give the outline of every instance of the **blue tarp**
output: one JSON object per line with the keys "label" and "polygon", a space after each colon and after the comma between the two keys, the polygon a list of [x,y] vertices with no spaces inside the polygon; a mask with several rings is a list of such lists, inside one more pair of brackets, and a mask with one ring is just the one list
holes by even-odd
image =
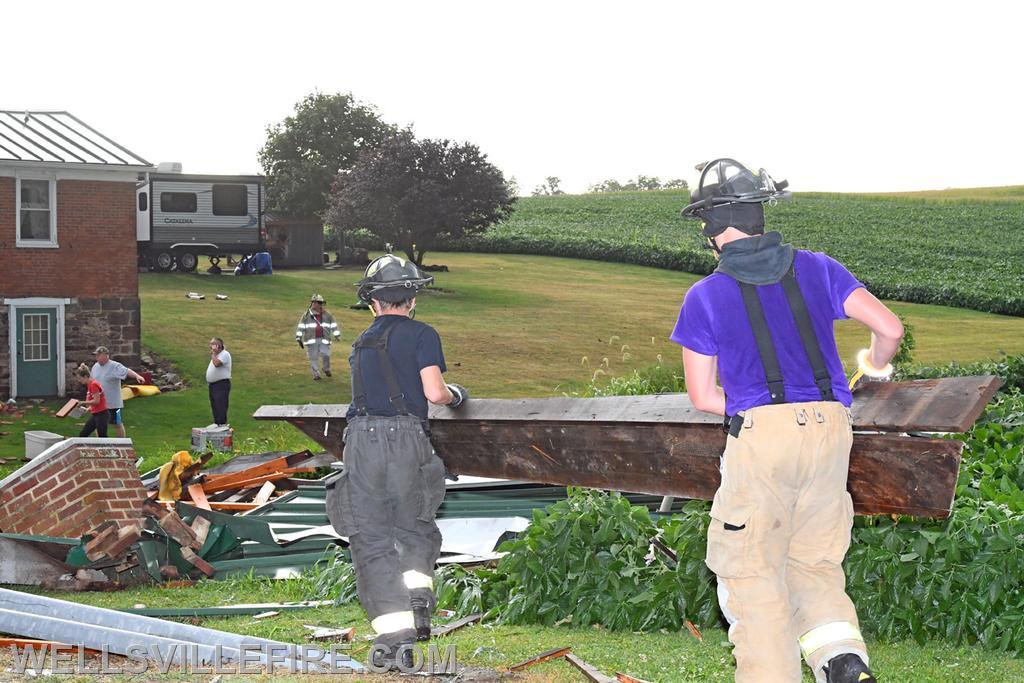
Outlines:
{"label": "blue tarp", "polygon": [[235,269],[233,274],[238,275],[259,274],[268,275],[273,273],[271,253],[265,252],[257,252],[259,253],[244,257]]}

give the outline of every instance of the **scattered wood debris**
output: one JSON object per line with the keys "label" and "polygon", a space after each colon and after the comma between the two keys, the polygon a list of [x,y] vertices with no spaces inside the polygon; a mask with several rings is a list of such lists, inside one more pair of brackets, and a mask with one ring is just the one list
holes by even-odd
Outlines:
{"label": "scattered wood debris", "polygon": [[541,653],[531,658],[510,666],[509,671],[515,672],[541,663],[564,657],[571,651],[571,647],[558,648]]}
{"label": "scattered wood debris", "polygon": [[587,679],[596,683],[616,683],[616,679],[608,676],[599,670],[573,654],[567,653],[564,658],[581,672]]}
{"label": "scattered wood debris", "polygon": [[351,627],[338,629],[308,625],[303,626],[313,632],[308,635],[309,640],[320,641],[347,642],[353,642],[355,635],[355,628]]}
{"label": "scattered wood debris", "polygon": [[267,611],[252,616],[253,620],[259,620],[274,617],[279,615],[281,613],[278,611]]}
{"label": "scattered wood debris", "polygon": [[617,671],[615,679],[622,683],[651,683],[651,682],[623,673]]}
{"label": "scattered wood debris", "polygon": [[687,628],[693,636],[697,638],[700,642],[704,642],[704,638],[702,634],[698,628],[690,621],[686,619],[685,624]]}
{"label": "scattered wood debris", "polygon": [[453,622],[431,628],[431,637],[439,637],[447,635],[466,626],[479,622],[483,615],[479,613],[475,613],[466,616]]}

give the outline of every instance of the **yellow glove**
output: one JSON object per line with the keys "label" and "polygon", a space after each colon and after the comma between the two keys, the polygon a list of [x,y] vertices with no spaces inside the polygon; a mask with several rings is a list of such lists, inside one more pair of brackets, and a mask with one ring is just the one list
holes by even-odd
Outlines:
{"label": "yellow glove", "polygon": [[863,349],[857,353],[858,368],[850,380],[849,385],[852,392],[863,377],[876,381],[884,381],[890,379],[894,371],[892,364],[888,363],[881,369],[875,368],[870,361],[870,349]]}

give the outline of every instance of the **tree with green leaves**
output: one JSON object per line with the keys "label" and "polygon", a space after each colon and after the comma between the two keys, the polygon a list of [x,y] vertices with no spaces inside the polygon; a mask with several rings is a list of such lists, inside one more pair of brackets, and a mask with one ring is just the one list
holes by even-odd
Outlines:
{"label": "tree with green leaves", "polygon": [[295,113],[267,129],[267,141],[259,153],[259,160],[266,177],[268,209],[282,216],[306,218],[322,216],[327,207],[331,185],[339,172],[351,168],[363,150],[371,149],[396,132],[395,127],[381,119],[373,106],[357,101],[351,93],[329,95],[316,92],[307,96],[295,106]]}
{"label": "tree with green leaves", "polygon": [[560,178],[556,176],[550,176],[546,178],[545,182],[535,187],[531,194],[534,196],[548,196],[561,195],[566,194],[560,188]]}
{"label": "tree with green leaves", "polygon": [[409,259],[422,267],[424,255],[434,247],[440,238],[456,238],[484,232],[493,224],[511,214],[516,197],[500,170],[490,163],[477,146],[467,143],[456,144],[448,140],[417,139],[406,129],[396,134],[375,148],[365,151],[353,167],[338,174],[331,192],[330,203],[325,219],[333,228],[343,230],[366,229],[405,252]]}

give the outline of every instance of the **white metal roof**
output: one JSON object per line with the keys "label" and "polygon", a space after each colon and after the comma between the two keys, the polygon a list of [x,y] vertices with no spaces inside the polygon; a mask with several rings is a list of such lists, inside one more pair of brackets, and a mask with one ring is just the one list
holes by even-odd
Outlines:
{"label": "white metal roof", "polygon": [[66,111],[14,111],[0,110],[0,161],[5,161],[112,166],[151,167],[150,163],[107,137]]}

